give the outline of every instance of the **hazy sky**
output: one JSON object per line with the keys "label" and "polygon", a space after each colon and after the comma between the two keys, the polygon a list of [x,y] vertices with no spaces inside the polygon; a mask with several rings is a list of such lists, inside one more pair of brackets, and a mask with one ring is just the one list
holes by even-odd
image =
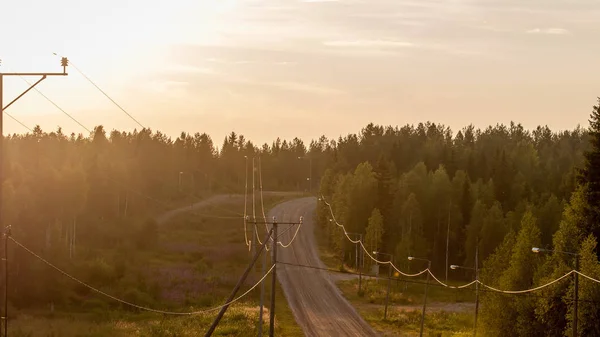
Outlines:
{"label": "hazy sky", "polygon": [[[210,133],[218,146],[227,132],[235,131],[258,143],[297,136],[308,140],[323,134],[334,137],[359,130],[369,122],[398,125],[429,120],[446,124],[456,130],[469,123],[481,126],[515,120],[530,128],[543,123],[554,129],[570,129],[579,124],[587,126],[587,118],[600,93],[600,4],[597,0],[251,0],[121,0],[87,1],[7,0],[2,3],[3,18],[0,22],[0,57],[3,71],[60,71],[59,60],[52,52],[67,56],[144,125],[176,137],[181,131]],[[68,78],[48,78],[38,88],[89,128],[102,123],[107,129],[132,130],[136,125],[72,68]],[[31,127],[39,123],[46,131],[61,126],[68,132],[87,133],[33,90],[7,111]],[[5,104],[27,86],[20,78],[5,79]],[[5,117],[5,133],[27,131],[13,121]]]}

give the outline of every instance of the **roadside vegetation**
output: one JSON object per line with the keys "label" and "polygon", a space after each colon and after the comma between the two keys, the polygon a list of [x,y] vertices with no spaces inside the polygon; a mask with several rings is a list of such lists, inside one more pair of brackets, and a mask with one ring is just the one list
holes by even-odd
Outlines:
{"label": "roadside vegetation", "polygon": [[[92,285],[110,294],[143,306],[172,311],[195,311],[215,307],[223,303],[250,261],[250,255],[244,241],[242,219],[229,219],[243,209],[243,196],[232,196],[226,201],[179,215],[164,224],[156,224],[145,237],[149,240],[144,246],[121,246],[115,249],[101,249],[85,252],[86,256],[96,256],[84,260],[78,269],[58,261],[51,261]],[[19,308],[11,305],[9,331],[12,336],[197,336],[207,330],[218,311],[192,316],[171,316],[141,311],[125,306],[76,284],[56,272],[52,285],[53,299],[39,305]],[[257,332],[260,286],[246,297],[231,306],[215,332],[216,336],[255,336]],[[276,324],[277,334],[283,336],[296,336],[301,333],[281,291],[277,289]],[[256,267],[238,293],[239,296],[260,279],[260,268]],[[290,196],[265,196],[266,209]],[[268,307],[264,308],[264,331],[268,331]],[[270,281],[268,277],[266,285],[266,302],[269,297]],[[31,260],[39,268],[49,268]],[[15,254],[26,255],[22,250],[16,250]],[[263,226],[260,235],[265,235]]]}
{"label": "roadside vegetation", "polygon": [[[349,280],[341,280],[336,283],[344,295],[370,325],[379,332],[388,336],[413,336],[419,333],[424,295],[425,282],[424,278],[404,280],[398,277],[391,277],[387,319],[384,319],[385,302],[388,283],[387,279],[375,279],[368,276],[363,276],[360,292],[358,278]],[[475,294],[472,289],[458,290],[445,289],[430,283],[428,288],[427,307],[424,331],[426,336],[449,336],[472,335],[474,318]]]}
{"label": "roadside vegetation", "polygon": [[[600,277],[598,240],[600,235],[600,104],[592,108],[589,129],[554,132],[542,126],[530,131],[517,124],[491,126],[481,131],[469,126],[455,134],[442,125],[430,123],[396,129],[369,125],[358,135],[351,135],[343,139],[345,146],[338,145],[337,160],[323,174],[319,191],[332,208],[322,201],[316,211],[326,248],[326,259],[348,265],[354,265],[356,245],[348,241],[334,217],[352,237],[361,234],[367,250],[381,260],[394,261],[396,266],[405,271],[426,268],[426,261],[431,261],[431,271],[439,278],[467,282],[473,279],[473,273],[449,271],[449,266],[455,264],[465,269],[479,269],[479,281],[496,288],[507,290],[523,290],[543,285],[560,277],[574,268],[593,278]],[[529,296],[508,295],[487,291],[482,294],[478,325],[485,336],[531,336],[543,333],[552,336],[571,335],[574,323],[574,277],[569,277]],[[600,300],[599,284],[579,280],[577,328],[581,335],[599,335],[600,331],[596,305]],[[441,326],[430,326],[430,333],[461,333],[472,325],[467,316],[462,319],[455,317],[458,313],[440,311],[424,322],[435,322]],[[362,297],[354,297],[347,283],[340,286],[365,318],[376,327],[385,326],[369,308],[370,304],[381,302],[381,288],[374,293],[367,289]],[[409,294],[391,296],[400,302],[412,300]],[[365,270],[370,270],[376,263],[365,257]],[[453,303],[463,299],[448,297],[443,301]],[[396,332],[412,329],[410,324]],[[576,267],[575,254],[581,263]]]}

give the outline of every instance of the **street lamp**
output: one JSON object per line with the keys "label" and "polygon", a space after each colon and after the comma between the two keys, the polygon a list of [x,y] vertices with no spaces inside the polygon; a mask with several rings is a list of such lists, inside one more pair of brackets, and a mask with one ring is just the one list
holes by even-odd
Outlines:
{"label": "street lamp", "polygon": [[[573,299],[574,303],[573,320],[573,336],[578,336],[577,326],[578,324],[578,273],[574,273],[574,290]],[[554,252],[572,256],[575,257],[575,271],[579,270],[579,254],[571,252],[554,250],[547,249],[536,247],[532,247],[532,253],[550,253]]]}
{"label": "street lamp", "polygon": [[[359,295],[360,295],[362,283],[362,271],[361,267],[364,267],[364,257],[363,250],[360,251],[361,255],[360,260],[358,257],[358,249],[359,243],[355,243],[355,266],[359,273],[359,280],[358,291]],[[353,235],[358,238],[359,241],[362,241],[362,234],[360,233],[348,233],[346,234]]]}
{"label": "street lamp", "polygon": [[178,177],[179,178],[178,181],[178,188],[181,193],[182,188],[181,190],[182,176],[185,173],[182,171],[180,171]]}
{"label": "street lamp", "polygon": [[392,274],[391,274],[394,257],[392,254],[385,253],[374,251],[373,250],[373,254],[377,257],[377,254],[389,256],[390,260],[389,259],[390,264],[388,270],[388,283],[387,287],[385,304],[384,315],[384,320],[388,319],[387,318],[387,312],[389,300],[389,295],[391,283],[391,278]]}
{"label": "street lamp", "polygon": [[[429,271],[427,274],[427,280],[425,288],[424,296],[424,300],[422,312],[420,331],[420,337],[424,336],[423,335],[424,323],[426,309],[427,297],[427,293],[430,275]],[[414,256],[409,256],[408,259],[410,261],[423,261],[428,263],[428,270],[432,269],[431,268],[431,262],[429,259],[413,257]]]}
{"label": "street lamp", "polygon": [[[480,283],[476,282],[476,303],[475,307],[474,328],[474,336],[476,336],[477,332],[478,306],[479,308],[479,284]],[[475,281],[478,281],[478,266],[473,267],[475,268],[456,265],[450,265],[450,269],[454,270],[463,269],[471,270],[475,271]]]}
{"label": "street lamp", "polygon": [[[358,243],[355,243],[355,267],[357,270],[360,269],[359,266],[358,247]],[[352,235],[353,235],[358,238],[359,241],[362,241],[362,234],[360,233],[354,233],[348,232],[345,234]],[[360,259],[362,262],[362,255],[361,253],[361,259]],[[361,251],[362,253],[362,250]]]}
{"label": "street lamp", "polygon": [[307,158],[309,159],[309,176],[306,180],[308,181],[309,187],[308,191],[309,191],[310,194],[312,191],[312,157],[311,157],[307,155],[303,157],[299,156],[296,158],[299,160]]}
{"label": "street lamp", "polygon": [[450,269],[454,270],[461,269],[476,270],[476,268],[467,267],[456,265],[450,265]]}

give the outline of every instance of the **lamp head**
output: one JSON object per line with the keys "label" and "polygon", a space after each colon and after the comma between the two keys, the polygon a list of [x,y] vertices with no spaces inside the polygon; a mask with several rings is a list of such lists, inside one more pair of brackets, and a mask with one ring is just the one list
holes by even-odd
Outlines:
{"label": "lamp head", "polygon": [[459,266],[457,265],[450,265],[450,269],[457,270],[455,269],[459,269]]}
{"label": "lamp head", "polygon": [[410,256],[408,258],[409,261],[413,261],[414,259],[414,257]]}

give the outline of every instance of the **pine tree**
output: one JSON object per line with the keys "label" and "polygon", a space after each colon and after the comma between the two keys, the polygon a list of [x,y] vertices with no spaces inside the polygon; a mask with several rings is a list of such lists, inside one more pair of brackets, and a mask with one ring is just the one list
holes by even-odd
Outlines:
{"label": "pine tree", "polygon": [[383,218],[381,212],[375,208],[372,212],[368,220],[368,226],[366,227],[365,244],[370,251],[377,251],[381,250],[382,246],[384,230],[383,223]]}
{"label": "pine tree", "polygon": [[[380,210],[383,217],[383,223],[386,233],[393,233],[394,222],[393,219],[393,206],[395,190],[395,184],[393,164],[390,163],[384,156],[380,156],[374,169],[377,181],[377,196],[376,207]],[[391,250],[394,246],[393,235],[388,235],[384,241],[383,245],[385,250]]]}
{"label": "pine tree", "polygon": [[[600,311],[597,304],[600,300],[600,288],[597,283],[591,282],[581,282],[579,290],[578,326],[578,332],[583,336],[600,336]],[[600,265],[595,252],[597,244],[597,240],[593,235],[589,235],[582,243],[579,253],[580,257],[580,269],[583,273],[596,279],[600,278]],[[569,323],[567,327],[567,332],[570,328],[572,315],[569,315]]]}
{"label": "pine tree", "polygon": [[580,183],[587,185],[586,202],[587,200],[586,219],[586,226],[584,234],[592,233],[597,239],[600,238],[600,97],[598,97],[598,106],[594,106],[589,121],[589,134],[590,148],[585,154],[585,162],[584,167],[580,173]]}

